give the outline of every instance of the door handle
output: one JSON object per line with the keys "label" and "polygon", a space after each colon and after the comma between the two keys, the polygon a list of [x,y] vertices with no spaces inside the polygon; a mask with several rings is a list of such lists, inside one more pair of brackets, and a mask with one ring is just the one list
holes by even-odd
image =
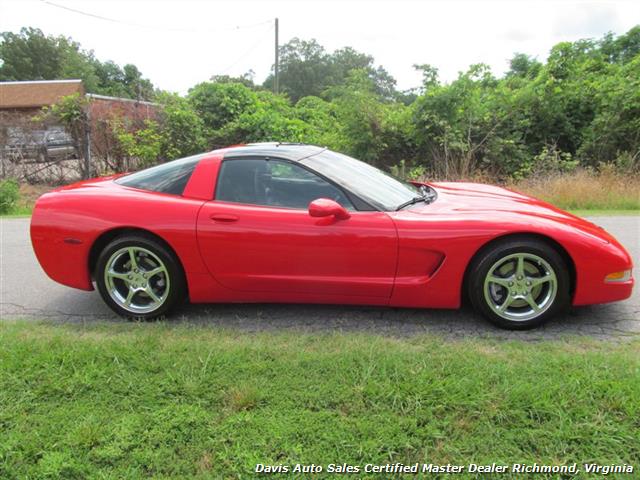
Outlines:
{"label": "door handle", "polygon": [[219,222],[228,223],[234,222],[238,220],[238,217],[234,215],[224,214],[211,214],[210,217],[213,221]]}

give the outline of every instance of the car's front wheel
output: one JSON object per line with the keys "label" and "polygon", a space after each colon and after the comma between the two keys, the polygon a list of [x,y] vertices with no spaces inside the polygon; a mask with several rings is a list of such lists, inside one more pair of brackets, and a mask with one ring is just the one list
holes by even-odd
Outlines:
{"label": "car's front wheel", "polygon": [[127,235],[115,239],[106,246],[98,257],[95,274],[95,280],[99,291],[104,301],[117,313],[124,316],[138,318],[155,318],[165,313],[183,298],[185,289],[184,275],[175,255],[159,242],[152,238],[142,235]]}
{"label": "car's front wheel", "polygon": [[540,240],[524,238],[513,238],[496,243],[481,253],[472,265],[468,285],[468,293],[474,308],[499,327],[516,330],[522,330],[537,327],[567,307],[569,303],[569,275],[564,261],[555,249]]}

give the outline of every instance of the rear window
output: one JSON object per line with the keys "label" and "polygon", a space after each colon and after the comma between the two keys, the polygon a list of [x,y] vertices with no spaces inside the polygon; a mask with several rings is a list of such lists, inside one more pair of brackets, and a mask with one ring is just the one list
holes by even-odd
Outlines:
{"label": "rear window", "polygon": [[204,155],[204,154],[197,155],[176,160],[152,167],[127,175],[116,180],[116,183],[125,186],[146,190],[177,195],[182,195],[187,183],[191,176],[197,164]]}

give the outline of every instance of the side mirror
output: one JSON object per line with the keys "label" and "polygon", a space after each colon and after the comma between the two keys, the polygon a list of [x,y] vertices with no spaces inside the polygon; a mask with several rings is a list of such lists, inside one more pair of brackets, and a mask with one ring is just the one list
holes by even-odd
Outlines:
{"label": "side mirror", "polygon": [[345,220],[351,217],[346,209],[332,199],[320,198],[313,201],[309,205],[308,210],[310,217],[324,217],[333,216],[339,220]]}

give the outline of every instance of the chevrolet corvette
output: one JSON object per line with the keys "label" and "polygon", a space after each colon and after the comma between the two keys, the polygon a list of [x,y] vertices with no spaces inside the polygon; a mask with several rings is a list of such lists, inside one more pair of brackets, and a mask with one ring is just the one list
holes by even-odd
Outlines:
{"label": "chevrolet corvette", "polygon": [[30,224],[33,249],[44,271],[56,282],[83,290],[97,289],[106,303],[121,316],[149,318],[165,315],[187,297],[192,302],[266,302],[352,304],[400,307],[455,309],[467,303],[498,327],[524,330],[541,324],[569,307],[628,299],[633,289],[632,261],[628,253],[610,234],[593,224],[536,199],[496,186],[457,182],[405,182],[354,158],[312,145],[265,143],[235,146],[176,160],[133,173],[93,179],[62,187],[38,198]]}

